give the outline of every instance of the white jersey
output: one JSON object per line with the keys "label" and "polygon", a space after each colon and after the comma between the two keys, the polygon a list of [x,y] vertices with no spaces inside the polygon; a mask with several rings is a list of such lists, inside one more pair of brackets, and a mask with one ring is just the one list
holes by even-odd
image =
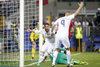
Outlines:
{"label": "white jersey", "polygon": [[54,43],[55,39],[55,37],[51,37],[50,33],[51,35],[51,28],[48,33],[47,31],[46,33],[45,29],[40,30],[42,31],[36,30],[35,29],[35,33],[43,34],[45,37],[45,42]]}
{"label": "white jersey", "polygon": [[66,36],[67,37],[69,32],[69,28],[71,20],[74,19],[74,14],[73,14],[69,16],[62,17],[56,20],[54,24],[59,25],[57,33],[58,36]]}

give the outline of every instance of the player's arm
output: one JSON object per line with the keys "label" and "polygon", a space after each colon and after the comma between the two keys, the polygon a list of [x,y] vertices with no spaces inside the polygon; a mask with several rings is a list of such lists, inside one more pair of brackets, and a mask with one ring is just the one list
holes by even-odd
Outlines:
{"label": "player's arm", "polygon": [[74,29],[72,21],[71,22],[70,24],[71,28],[71,33],[75,32],[74,31]]}
{"label": "player's arm", "polygon": [[55,25],[56,24],[53,24],[51,30],[51,32],[53,32]]}
{"label": "player's arm", "polygon": [[27,28],[27,32],[36,32],[34,30],[28,29]]}
{"label": "player's arm", "polygon": [[57,33],[59,25],[58,24],[55,30],[55,35]]}
{"label": "player's arm", "polygon": [[71,28],[71,33],[75,32],[74,31],[74,28],[72,26]]}
{"label": "player's arm", "polygon": [[53,24],[51,30],[51,37],[55,36],[54,35],[53,31],[55,27],[56,24]]}
{"label": "player's arm", "polygon": [[[55,27],[58,23],[59,20],[56,20],[52,26],[51,31],[51,37],[55,36],[54,35],[54,31],[53,33]],[[58,30],[58,29],[57,28],[57,30]]]}
{"label": "player's arm", "polygon": [[41,31],[39,30],[35,30],[27,29],[27,32],[33,32],[39,34],[43,33],[42,32],[42,29]]}
{"label": "player's arm", "polygon": [[82,2],[77,4],[79,5],[79,7],[74,14],[74,16],[77,16],[84,5],[84,3]]}

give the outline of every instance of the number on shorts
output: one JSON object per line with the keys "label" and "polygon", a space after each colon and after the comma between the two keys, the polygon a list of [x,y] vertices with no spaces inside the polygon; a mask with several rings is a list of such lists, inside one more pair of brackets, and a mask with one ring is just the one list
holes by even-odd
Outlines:
{"label": "number on shorts", "polygon": [[62,20],[61,23],[64,27],[65,25],[65,20]]}

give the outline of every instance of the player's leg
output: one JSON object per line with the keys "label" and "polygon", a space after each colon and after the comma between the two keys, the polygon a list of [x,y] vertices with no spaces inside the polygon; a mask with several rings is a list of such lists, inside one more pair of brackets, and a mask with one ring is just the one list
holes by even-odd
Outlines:
{"label": "player's leg", "polygon": [[49,56],[48,52],[45,52],[44,57],[42,62],[45,62],[45,59],[46,61],[48,54]]}
{"label": "player's leg", "polygon": [[40,44],[39,43],[39,39],[36,40],[31,43],[33,44],[32,47],[32,60],[33,60],[35,56],[35,53],[36,45]]}
{"label": "player's leg", "polygon": [[58,64],[67,64],[67,55],[63,53],[62,52],[61,58],[60,56]]}
{"label": "player's leg", "polygon": [[38,62],[37,66],[41,66],[40,65],[44,59],[44,56],[45,52],[40,51],[40,58]]}
{"label": "player's leg", "polygon": [[53,52],[53,48],[55,47],[51,46],[55,44],[53,43],[48,43],[47,50],[44,55],[44,57],[43,61],[44,63],[48,55],[52,52]]}
{"label": "player's leg", "polygon": [[47,45],[46,41],[42,47],[42,50],[40,52],[40,57],[39,61],[37,65],[40,66],[40,64],[44,59],[44,54],[46,53],[47,49],[48,45],[47,47],[48,43]]}
{"label": "player's leg", "polygon": [[53,48],[51,43],[48,42],[47,51],[45,52],[43,61],[44,63],[47,57],[52,51]]}
{"label": "player's leg", "polygon": [[34,42],[32,42],[33,46],[32,44],[32,61],[33,61],[35,54],[36,43]]}
{"label": "player's leg", "polygon": [[56,48],[55,52],[54,50],[53,58],[52,67],[56,66],[55,65],[55,63],[57,58],[58,52],[61,50],[58,48]]}
{"label": "player's leg", "polygon": [[60,41],[58,37],[56,37],[55,42],[55,50],[53,56],[53,60],[52,67],[56,66],[55,65],[56,60],[59,50],[60,52],[59,46],[60,48]]}
{"label": "player's leg", "polygon": [[67,64],[67,60],[63,59],[61,59],[58,64]]}
{"label": "player's leg", "polygon": [[71,57],[70,48],[70,43],[68,38],[64,38],[63,37],[62,42],[66,49],[67,59],[68,66],[70,63],[70,55]]}

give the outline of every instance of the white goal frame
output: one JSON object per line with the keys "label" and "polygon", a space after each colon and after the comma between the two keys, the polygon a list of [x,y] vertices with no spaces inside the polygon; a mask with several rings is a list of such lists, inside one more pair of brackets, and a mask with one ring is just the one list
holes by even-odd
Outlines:
{"label": "white goal frame", "polygon": [[[20,0],[20,65],[18,66],[23,67],[24,67],[24,0]],[[43,18],[43,1],[41,0],[39,0],[39,30],[42,30]],[[40,52],[42,44],[42,40],[43,42],[42,38],[42,34],[40,34],[39,37],[39,55],[40,57]]]}

